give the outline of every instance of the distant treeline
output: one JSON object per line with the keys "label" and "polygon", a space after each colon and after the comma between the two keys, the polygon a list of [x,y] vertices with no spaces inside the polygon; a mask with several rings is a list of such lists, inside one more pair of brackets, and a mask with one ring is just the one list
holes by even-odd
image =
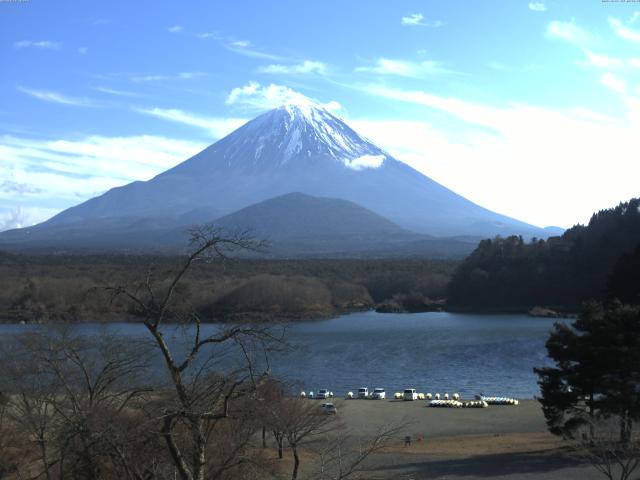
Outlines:
{"label": "distant treeline", "polygon": [[546,240],[533,240],[528,244],[520,237],[497,238],[492,240],[483,240],[472,254],[457,269],[448,288],[447,296],[449,309],[520,311],[537,306],[576,311],[583,302],[590,299],[607,300],[615,297],[627,303],[639,302],[640,282],[640,199],[633,199],[612,209],[601,211],[593,215],[587,226],[576,226],[568,230],[560,237],[553,237]]}
{"label": "distant treeline", "polygon": [[[274,319],[279,318],[321,318],[345,312],[377,308],[386,311],[427,310],[442,301],[449,281],[457,263],[452,261],[406,260],[226,260],[197,264],[188,275],[181,297],[206,320],[213,321]],[[138,285],[141,290],[148,275],[160,280],[180,263],[176,257],[109,255],[17,255],[0,253],[0,321],[44,322],[125,321],[131,316],[133,306],[120,298],[114,302],[103,286]]]}

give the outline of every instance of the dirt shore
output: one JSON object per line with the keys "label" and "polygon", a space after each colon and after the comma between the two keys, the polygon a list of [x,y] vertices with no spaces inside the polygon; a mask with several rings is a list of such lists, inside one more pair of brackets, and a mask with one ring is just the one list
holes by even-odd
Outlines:
{"label": "dirt shore", "polygon": [[[539,402],[527,399],[516,406],[492,406],[486,409],[462,409],[428,408],[425,401],[408,402],[388,400],[352,400],[334,399],[339,417],[356,443],[371,437],[384,425],[404,425],[401,433],[391,446],[373,457],[367,478],[376,479],[398,478],[403,479],[526,479],[591,480],[600,478],[594,468],[572,453],[560,439],[548,433]],[[411,436],[411,445],[405,446],[404,436]]]}

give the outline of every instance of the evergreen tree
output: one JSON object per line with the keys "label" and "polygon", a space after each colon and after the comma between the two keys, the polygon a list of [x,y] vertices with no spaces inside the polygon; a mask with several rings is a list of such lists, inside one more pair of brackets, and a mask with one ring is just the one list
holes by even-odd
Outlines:
{"label": "evergreen tree", "polygon": [[631,436],[633,422],[640,419],[640,307],[627,306],[616,302],[606,308],[599,304],[589,303],[572,326],[557,323],[546,344],[548,353],[555,363],[555,367],[534,369],[538,376],[542,395],[540,399],[550,432],[570,438],[580,426],[591,423],[595,417],[617,417],[620,423],[620,440],[625,443]]}

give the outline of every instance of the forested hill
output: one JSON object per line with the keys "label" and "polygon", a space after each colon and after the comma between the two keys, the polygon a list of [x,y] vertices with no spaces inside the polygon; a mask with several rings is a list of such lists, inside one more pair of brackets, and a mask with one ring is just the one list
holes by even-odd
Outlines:
{"label": "forested hill", "polygon": [[[521,310],[539,306],[572,310],[588,299],[603,299],[608,296],[622,296],[626,301],[637,300],[638,274],[628,265],[639,262],[640,246],[640,199],[633,199],[611,209],[603,210],[593,215],[587,226],[578,225],[568,230],[560,237],[552,237],[545,241],[533,239],[530,243],[525,243],[522,238],[516,236],[483,240],[476,249],[459,267],[453,277],[448,290],[448,304],[450,308],[500,311]],[[631,279],[635,274],[636,282]]]}

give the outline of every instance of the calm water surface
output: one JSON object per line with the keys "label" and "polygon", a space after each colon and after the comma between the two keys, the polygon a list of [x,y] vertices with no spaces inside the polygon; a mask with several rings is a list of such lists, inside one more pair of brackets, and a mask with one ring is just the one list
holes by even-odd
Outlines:
{"label": "calm water surface", "polygon": [[[303,390],[329,389],[340,395],[363,386],[387,388],[388,393],[411,387],[424,392],[460,392],[464,397],[479,393],[514,396],[520,398],[532,398],[539,393],[533,367],[549,365],[544,344],[555,320],[528,317],[524,315],[488,315],[441,313],[399,314],[384,314],[366,312],[347,315],[329,320],[299,323],[288,328],[287,340],[296,347],[285,353],[273,354],[270,360],[273,373],[296,383]],[[131,337],[141,337],[148,334],[140,324],[83,324],[76,328],[84,333],[116,332]],[[31,326],[9,324],[0,326],[0,333],[6,339],[8,334],[35,328]]]}

